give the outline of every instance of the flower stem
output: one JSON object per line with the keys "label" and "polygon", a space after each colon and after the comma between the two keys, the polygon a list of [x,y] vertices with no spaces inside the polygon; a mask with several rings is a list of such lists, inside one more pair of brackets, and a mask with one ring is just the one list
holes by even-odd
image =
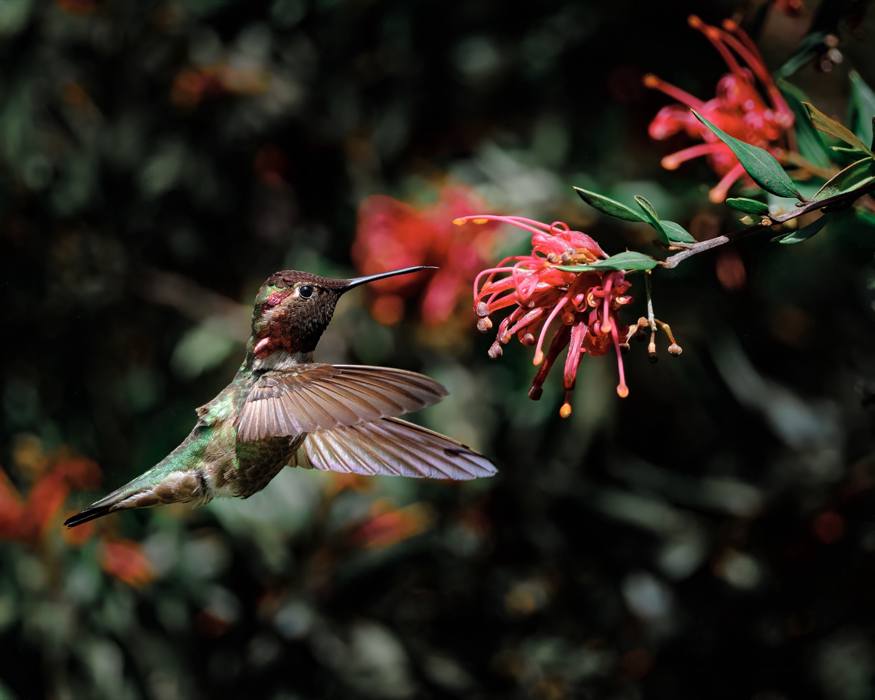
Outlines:
{"label": "flower stem", "polygon": [[849,205],[861,197],[875,191],[875,181],[861,188],[847,192],[843,192],[821,200],[805,202],[800,206],[788,212],[778,215],[763,216],[759,221],[745,228],[734,231],[706,240],[698,242],[683,250],[668,257],[659,264],[664,268],[672,269],[688,258],[738,240],[761,230],[768,229],[777,224],[782,224],[812,212],[825,209],[834,205],[845,204]]}

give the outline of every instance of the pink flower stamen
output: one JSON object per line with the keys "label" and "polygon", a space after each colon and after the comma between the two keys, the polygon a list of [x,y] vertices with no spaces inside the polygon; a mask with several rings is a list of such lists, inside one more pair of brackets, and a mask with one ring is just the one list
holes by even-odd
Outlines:
{"label": "pink flower stamen", "polygon": [[670,97],[693,109],[699,110],[703,108],[704,103],[699,99],[678,87],[661,79],[657,76],[652,74],[647,74],[644,78],[644,83],[646,87],[659,90]]}
{"label": "pink flower stamen", "polygon": [[544,356],[542,349],[544,341],[547,331],[551,324],[568,300],[568,296],[563,296],[555,305],[550,313],[544,323],[537,341],[533,363],[536,367],[543,362]]}
{"label": "pink flower stamen", "polygon": [[733,168],[729,170],[713,188],[709,192],[709,200],[714,203],[722,203],[726,198],[729,191],[734,183],[746,173],[741,163],[737,163]]}
{"label": "pink flower stamen", "polygon": [[477,215],[475,216],[467,216],[454,219],[453,223],[457,225],[463,225],[467,223],[474,223],[476,224],[489,222],[504,223],[511,224],[528,231],[532,233],[541,233],[543,231],[530,224],[525,220],[520,217],[513,217],[493,215]]}
{"label": "pink flower stamen", "polygon": [[544,307],[536,307],[525,314],[513,327],[509,329],[508,334],[513,335],[519,333],[519,331],[532,324],[544,314]]}
{"label": "pink flower stamen", "polygon": [[564,371],[564,387],[568,390],[573,389],[576,381],[576,377],[582,353],[582,347],[584,339],[587,333],[587,327],[585,323],[580,322],[572,327],[569,346]]}
{"label": "pink flower stamen", "polygon": [[728,148],[721,142],[699,144],[689,147],[668,155],[663,158],[661,162],[662,167],[668,170],[672,170],[676,169],[683,163],[696,158],[713,154],[722,150],[728,150]]}
{"label": "pink flower stamen", "polygon": [[613,282],[613,275],[609,274],[606,278],[604,287],[603,316],[600,331],[605,334],[610,333],[614,328],[610,318],[611,289]]}
{"label": "pink flower stamen", "polygon": [[612,329],[612,338],[617,358],[619,382],[616,389],[617,393],[620,398],[625,398],[629,395],[629,390],[625,380],[624,366],[618,333],[616,326],[615,324]]}

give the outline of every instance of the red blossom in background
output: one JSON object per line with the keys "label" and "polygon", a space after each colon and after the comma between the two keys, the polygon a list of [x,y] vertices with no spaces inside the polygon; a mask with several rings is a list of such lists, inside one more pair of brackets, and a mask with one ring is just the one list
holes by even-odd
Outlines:
{"label": "red blossom in background", "polygon": [[100,563],[103,570],[112,576],[133,587],[140,587],[149,583],[154,579],[154,571],[151,563],[137,542],[124,539],[107,539],[102,542],[100,557]]}
{"label": "red blossom in background", "polygon": [[796,17],[802,14],[805,10],[805,5],[804,0],[774,0],[775,7],[780,11],[790,16]]}
{"label": "red blossom in background", "polygon": [[674,170],[686,161],[704,156],[721,179],[710,191],[710,200],[716,203],[722,202],[734,183],[743,177],[748,179],[742,166],[731,150],[690,113],[692,108],[729,134],[746,142],[769,150],[773,155],[780,156],[787,134],[794,122],[793,114],[771,77],[756,46],[747,34],[732,20],[724,20],[722,28],[705,24],[697,16],[690,16],[689,24],[702,32],[720,54],[731,71],[718,81],[716,97],[703,101],[653,75],[644,76],[645,85],[663,92],[679,102],[662,108],[649,125],[649,135],[655,140],[663,140],[681,132],[704,142],[663,157],[662,164],[665,169]]}
{"label": "red blossom in background", "polygon": [[[616,270],[573,272],[560,270],[555,266],[593,263],[608,256],[594,239],[562,222],[547,224],[523,217],[479,215],[456,219],[457,224],[507,223],[531,233],[532,254],[506,257],[495,266],[481,271],[474,280],[474,305],[479,331],[486,332],[493,327],[490,315],[506,309],[512,310],[499,324],[495,341],[488,352],[494,359],[502,355],[502,347],[516,337],[522,345],[535,346],[534,364],[539,367],[528,394],[533,400],[541,397],[543,382],[562,350],[567,348],[563,377],[565,398],[559,414],[564,418],[572,414],[571,395],[574,388],[580,361],[585,354],[596,356],[615,352],[619,377],[617,392],[621,398],[629,394],[625,379],[621,348],[638,328],[638,324],[624,325],[618,317],[619,309],[633,301],[627,293],[630,287],[623,271]],[[552,329],[553,333],[548,345],[546,340]]]}
{"label": "red blossom in background", "polygon": [[[4,469],[0,469],[0,540],[25,544],[43,551],[42,543],[55,531],[59,523],[68,512],[64,507],[71,491],[96,489],[100,481],[100,469],[95,461],[69,454],[65,449],[51,454],[46,454],[36,440],[25,440],[26,449],[18,449],[20,470],[32,478],[32,484],[25,497],[12,482]],[[129,585],[136,586],[144,585],[154,578],[153,568],[139,544],[133,541],[114,539],[101,536],[99,540],[100,562],[105,572]],[[79,547],[95,534],[94,525],[89,523],[85,527],[61,531],[68,546]]]}
{"label": "red blossom in background", "polygon": [[349,536],[351,544],[366,549],[385,549],[422,533],[431,527],[434,517],[429,508],[422,503],[415,503],[399,508],[386,500],[380,500],[373,503],[369,516],[352,530]]}
{"label": "red blossom in background", "polygon": [[371,312],[375,319],[386,325],[396,324],[404,316],[405,299],[414,300],[419,306],[422,321],[427,325],[438,325],[448,320],[460,306],[460,301],[467,296],[469,280],[487,263],[494,245],[493,227],[487,227],[475,236],[466,235],[451,225],[453,220],[482,208],[483,204],[468,188],[455,185],[442,188],[437,204],[419,209],[387,196],[377,195],[366,198],[359,207],[357,231],[351,254],[358,271],[365,276],[388,269],[417,265],[436,265],[439,269],[432,275],[417,275],[393,277],[368,285],[372,295]]}
{"label": "red blossom in background", "polygon": [[252,96],[264,94],[269,88],[270,78],[265,72],[257,68],[236,67],[226,63],[218,63],[210,66],[185,68],[176,75],[171,86],[171,101],[178,107],[190,109],[196,107],[207,99],[226,95],[241,96]]}
{"label": "red blossom in background", "polygon": [[100,472],[97,464],[90,460],[78,457],[60,456],[35,480],[26,499],[21,495],[4,471],[0,469],[0,539],[36,544],[55,523],[72,489],[93,489],[98,485]]}

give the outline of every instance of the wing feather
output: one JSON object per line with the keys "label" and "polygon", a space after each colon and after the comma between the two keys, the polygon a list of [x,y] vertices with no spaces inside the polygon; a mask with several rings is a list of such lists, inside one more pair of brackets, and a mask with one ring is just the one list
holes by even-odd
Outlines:
{"label": "wing feather", "polygon": [[248,442],[280,436],[294,436],[337,427],[377,421],[381,418],[400,415],[423,408],[442,399],[447,393],[443,386],[426,376],[405,370],[379,367],[351,365],[305,364],[288,370],[266,372],[253,386],[240,410],[236,422],[238,440]]}
{"label": "wing feather", "polygon": [[391,417],[372,422],[338,427],[308,434],[297,453],[297,464],[322,470],[369,475],[388,475],[425,478],[464,480],[492,476],[497,470],[491,461],[456,440],[408,422]]}

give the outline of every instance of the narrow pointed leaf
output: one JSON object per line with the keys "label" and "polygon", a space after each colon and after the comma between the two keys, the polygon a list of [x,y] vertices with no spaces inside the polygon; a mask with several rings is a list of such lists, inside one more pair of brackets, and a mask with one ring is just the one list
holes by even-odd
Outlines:
{"label": "narrow pointed leaf", "polygon": [[573,187],[584,202],[598,210],[613,217],[629,221],[640,222],[648,222],[643,216],[628,206],[620,202],[600,194],[578,187]]}
{"label": "narrow pointed leaf", "polygon": [[626,251],[602,260],[587,264],[569,265],[556,266],[556,268],[564,271],[575,272],[606,270],[642,271],[653,269],[659,264],[657,260],[645,254],[634,251]]}
{"label": "narrow pointed leaf", "polygon": [[767,204],[758,200],[741,197],[735,198],[727,198],[724,203],[731,208],[750,214],[759,216],[768,215],[770,212]]}
{"label": "narrow pointed leaf", "polygon": [[778,84],[780,90],[794,114],[794,128],[797,140],[799,153],[814,165],[826,168],[831,165],[831,160],[826,146],[812,123],[803,103],[809,101],[804,92],[787,81],[779,79]]}
{"label": "narrow pointed leaf", "polygon": [[797,49],[783,65],[778,70],[776,74],[784,78],[792,76],[800,69],[814,60],[819,54],[828,35],[826,31],[818,31],[807,35],[799,44]]}
{"label": "narrow pointed leaf", "polygon": [[681,225],[676,222],[669,220],[660,220],[660,223],[671,242],[691,243],[695,243],[696,239]]}
{"label": "narrow pointed leaf", "polygon": [[821,231],[829,220],[829,215],[824,215],[812,222],[802,228],[783,235],[775,239],[779,244],[790,245],[800,243],[812,237]]}
{"label": "narrow pointed leaf", "polygon": [[851,84],[850,122],[857,136],[865,143],[870,144],[870,149],[875,149],[875,141],[873,141],[873,120],[875,120],[875,92],[862,78],[856,71],[852,70],[849,75]]}
{"label": "narrow pointed leaf", "polygon": [[871,153],[867,145],[857,136],[845,126],[825,114],[808,102],[803,102],[812,122],[816,129],[833,137],[864,153]]}
{"label": "narrow pointed leaf", "polygon": [[693,110],[693,115],[707,127],[722,141],[730,148],[751,178],[766,191],[782,197],[801,197],[792,180],[774,157],[764,149],[744,142],[731,136]]}
{"label": "narrow pointed leaf", "polygon": [[663,226],[653,205],[644,197],[640,195],[635,195],[634,199],[644,213],[644,217],[645,222],[655,229],[659,236],[660,240],[664,243],[669,243],[671,239],[668,233]]}
{"label": "narrow pointed leaf", "polygon": [[859,160],[846,167],[823,185],[812,197],[812,201],[823,200],[847,192],[856,190],[875,182],[875,161],[871,156]]}

